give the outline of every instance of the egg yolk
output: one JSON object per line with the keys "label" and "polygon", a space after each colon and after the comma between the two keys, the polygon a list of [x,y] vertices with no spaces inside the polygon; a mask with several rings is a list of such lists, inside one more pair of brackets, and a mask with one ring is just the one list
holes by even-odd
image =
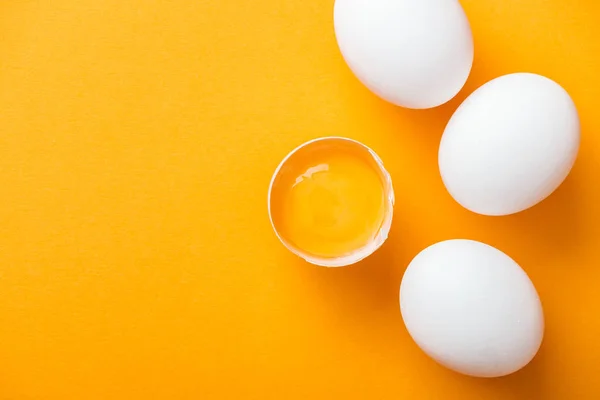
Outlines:
{"label": "egg yolk", "polygon": [[312,143],[298,150],[285,162],[274,182],[271,197],[271,211],[274,224],[281,237],[287,242],[303,252],[313,256],[331,258],[344,256],[362,248],[371,242],[377,235],[384,221],[386,210],[385,189],[379,166],[367,149],[360,145],[351,141],[333,140]]}

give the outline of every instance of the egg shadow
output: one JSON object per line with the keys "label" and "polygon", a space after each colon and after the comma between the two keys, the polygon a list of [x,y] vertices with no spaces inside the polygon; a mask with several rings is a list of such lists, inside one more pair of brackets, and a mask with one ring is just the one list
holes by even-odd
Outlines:
{"label": "egg shadow", "polygon": [[409,255],[406,249],[400,248],[394,238],[398,237],[401,226],[395,220],[389,238],[375,253],[363,260],[353,265],[335,268],[327,268],[310,265],[298,258],[298,267],[305,279],[317,288],[317,292],[327,307],[333,307],[336,314],[340,318],[347,318],[352,320],[363,319],[367,322],[380,318],[383,312],[388,320],[392,318],[399,318],[399,286]]}
{"label": "egg shadow", "polygon": [[[507,231],[511,231],[524,242],[534,245],[537,249],[542,250],[546,257],[552,258],[558,252],[564,255],[577,250],[582,242],[582,227],[584,215],[582,211],[581,196],[582,191],[580,186],[579,169],[577,168],[554,193],[540,203],[531,208],[520,213],[504,217],[496,217],[498,224],[502,224]],[[487,220],[491,223],[495,221]]]}
{"label": "egg shadow", "polygon": [[373,100],[369,105],[373,113],[377,115],[379,120],[385,120],[389,132],[405,132],[401,135],[394,135],[388,138],[394,147],[409,147],[421,157],[421,168],[428,169],[433,166],[437,167],[437,158],[440,141],[446,126],[454,113],[465,100],[470,95],[478,88],[498,75],[494,70],[476,55],[471,72],[465,84],[458,94],[447,102],[434,108],[424,109],[410,109],[394,105],[379,98]]}
{"label": "egg shadow", "polygon": [[545,375],[543,367],[546,357],[545,346],[543,343],[542,347],[534,359],[525,367],[519,371],[507,376],[496,378],[483,378],[465,377],[466,383],[475,387],[480,387],[485,391],[493,392],[495,394],[501,394],[502,398],[518,400],[535,400],[547,398],[545,391]]}

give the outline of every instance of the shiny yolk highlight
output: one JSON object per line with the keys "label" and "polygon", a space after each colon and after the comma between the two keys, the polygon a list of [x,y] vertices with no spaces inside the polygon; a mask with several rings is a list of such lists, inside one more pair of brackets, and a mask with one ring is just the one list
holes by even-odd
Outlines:
{"label": "shiny yolk highlight", "polygon": [[379,166],[367,149],[357,143],[341,140],[313,142],[294,153],[284,164],[274,182],[271,197],[271,211],[275,227],[284,240],[301,251],[313,256],[331,258],[345,256],[364,247],[376,237],[383,223],[386,211],[385,190]]}

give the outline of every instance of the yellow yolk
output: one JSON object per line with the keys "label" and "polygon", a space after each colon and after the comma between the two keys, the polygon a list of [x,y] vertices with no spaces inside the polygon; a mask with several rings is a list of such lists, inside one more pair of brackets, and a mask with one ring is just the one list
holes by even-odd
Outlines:
{"label": "yellow yolk", "polygon": [[344,256],[362,248],[371,242],[377,235],[384,221],[386,208],[385,191],[379,167],[367,149],[354,142],[338,140],[330,142],[315,142],[295,152],[284,164],[274,182],[271,197],[271,206],[274,225],[283,239],[301,251],[313,256],[331,258]]}

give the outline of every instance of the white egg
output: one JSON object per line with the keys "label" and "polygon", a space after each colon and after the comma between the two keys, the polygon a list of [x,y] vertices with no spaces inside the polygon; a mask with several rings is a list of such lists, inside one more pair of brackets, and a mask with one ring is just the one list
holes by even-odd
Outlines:
{"label": "white egg", "polygon": [[469,96],[458,108],[447,125],[440,144],[439,153],[439,167],[442,179],[451,196],[464,207],[476,213],[496,216],[517,213],[533,206],[543,200],[559,187],[569,173],[576,159],[580,142],[580,124],[576,108],[568,93],[554,81],[539,75],[527,73],[516,73],[497,78],[483,85]]}
{"label": "white egg", "polygon": [[542,307],[536,290],[525,272],[506,254],[486,244],[469,240],[451,240],[438,243],[424,250],[413,259],[405,273],[401,284],[400,301],[402,316],[409,333],[420,348],[439,363],[453,370],[468,375],[480,377],[495,377],[510,374],[520,369],[530,362],[537,352],[543,339],[544,321]]}
{"label": "white egg", "polygon": [[417,109],[430,108],[443,104],[455,96],[464,85],[470,72],[473,60],[473,40],[468,20],[459,2],[454,0],[336,0],[334,10],[334,24],[336,37],[342,54],[350,68],[362,83],[380,97],[396,105]]}

